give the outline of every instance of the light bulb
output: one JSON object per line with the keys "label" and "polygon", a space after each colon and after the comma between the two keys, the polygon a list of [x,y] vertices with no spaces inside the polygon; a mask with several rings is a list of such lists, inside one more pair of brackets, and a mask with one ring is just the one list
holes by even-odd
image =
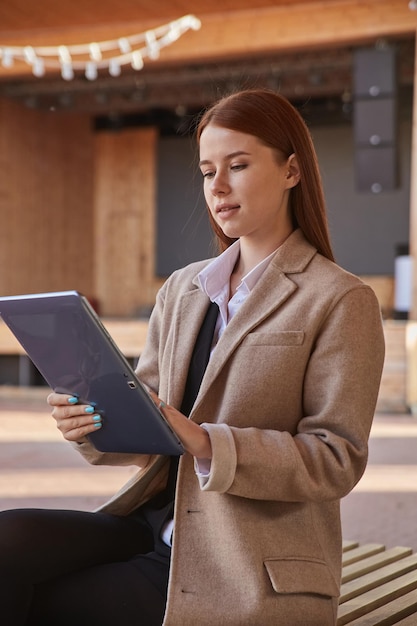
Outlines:
{"label": "light bulb", "polygon": [[23,51],[24,52],[24,56],[27,63],[33,64],[36,58],[36,54],[32,46],[26,46]]}
{"label": "light bulb", "polygon": [[97,62],[101,60],[102,59],[102,55],[100,47],[98,43],[92,42],[89,47],[90,51],[90,56],[92,60]]}
{"label": "light bulb", "polygon": [[74,77],[74,72],[71,63],[62,63],[61,66],[61,75],[63,79],[68,81],[73,79]]}
{"label": "light bulb", "polygon": [[71,57],[69,51],[67,47],[63,45],[62,45],[58,47],[58,54],[60,61],[62,64],[66,64],[71,62]]}
{"label": "light bulb", "polygon": [[42,59],[38,57],[34,60],[32,67],[32,71],[35,77],[42,77],[45,73],[45,67],[43,59]]}
{"label": "light bulb", "polygon": [[154,60],[159,58],[160,50],[154,31],[147,31],[145,34],[145,38],[147,47],[147,51],[149,58]]}
{"label": "light bulb", "polygon": [[98,74],[97,67],[96,63],[92,62],[87,62],[85,68],[85,76],[88,80],[92,80],[91,81],[96,79]]}
{"label": "light bulb", "polygon": [[2,66],[6,68],[11,67],[13,64],[13,55],[12,51],[8,48],[4,48],[2,52]]}
{"label": "light bulb", "polygon": [[142,55],[140,51],[136,51],[132,53],[131,58],[131,64],[133,69],[136,70],[140,70],[143,68],[144,64]]}
{"label": "light bulb", "polygon": [[127,38],[123,37],[118,40],[118,42],[119,48],[121,52],[121,53],[126,54],[130,52],[131,50],[131,46]]}
{"label": "light bulb", "polygon": [[119,62],[115,59],[110,59],[109,64],[109,74],[114,77],[120,76],[121,72],[121,68]]}

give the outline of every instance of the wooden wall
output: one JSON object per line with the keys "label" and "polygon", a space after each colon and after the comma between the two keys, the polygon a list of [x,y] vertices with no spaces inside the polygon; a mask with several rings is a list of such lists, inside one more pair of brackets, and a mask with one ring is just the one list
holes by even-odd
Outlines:
{"label": "wooden wall", "polygon": [[153,304],[160,281],[154,277],[157,130],[151,128],[109,132],[94,133],[90,116],[82,114],[42,111],[27,108],[0,98],[0,295],[77,289],[96,302],[100,313],[107,316],[126,317],[136,315]]}
{"label": "wooden wall", "polygon": [[4,295],[31,292],[59,290],[76,288],[88,294],[93,292],[93,219],[92,206],[93,188],[92,183],[93,145],[89,118],[85,116],[31,110],[5,100],[0,100],[0,293]]}
{"label": "wooden wall", "polygon": [[95,139],[95,191],[94,195],[96,252],[95,257],[95,282],[100,314],[107,316],[135,316],[154,302],[156,291],[160,283],[155,277],[155,263],[156,163],[158,131],[153,128],[139,128],[113,132],[98,132]]}

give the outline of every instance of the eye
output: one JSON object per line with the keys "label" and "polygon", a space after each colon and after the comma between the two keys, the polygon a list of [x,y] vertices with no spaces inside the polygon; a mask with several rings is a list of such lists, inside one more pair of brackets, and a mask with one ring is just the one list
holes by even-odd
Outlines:
{"label": "eye", "polygon": [[242,163],[238,164],[235,164],[231,166],[231,170],[234,171],[239,171],[244,169],[248,166],[246,165],[248,164]]}
{"label": "eye", "polygon": [[216,173],[210,170],[209,171],[201,172],[204,179],[208,179],[212,178],[215,174]]}

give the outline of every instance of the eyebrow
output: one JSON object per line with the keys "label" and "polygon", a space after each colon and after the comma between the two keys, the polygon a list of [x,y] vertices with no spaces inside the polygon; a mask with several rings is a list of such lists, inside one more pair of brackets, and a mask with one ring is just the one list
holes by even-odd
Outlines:
{"label": "eyebrow", "polygon": [[[228,161],[238,156],[246,155],[244,156],[250,156],[250,153],[240,150],[231,153],[225,156],[226,157],[222,160]],[[199,166],[209,164],[212,162],[209,160],[202,160],[199,162]]]}

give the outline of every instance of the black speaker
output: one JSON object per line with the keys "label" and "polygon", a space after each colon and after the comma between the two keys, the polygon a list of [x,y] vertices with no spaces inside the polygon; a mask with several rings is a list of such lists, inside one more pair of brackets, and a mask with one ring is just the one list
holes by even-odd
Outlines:
{"label": "black speaker", "polygon": [[374,100],[362,99],[356,100],[354,110],[354,136],[356,145],[372,146],[376,147],[385,144],[394,144],[396,140],[396,102],[395,98],[379,98]]}
{"label": "black speaker", "polygon": [[363,147],[356,148],[355,155],[355,171],[357,187],[359,191],[369,191],[373,193],[378,193],[395,189],[397,185],[397,165],[396,148],[392,146],[385,146],[376,148],[372,147],[369,148]]}
{"label": "black speaker", "polygon": [[387,46],[380,48],[361,48],[354,51],[354,92],[356,97],[361,98],[371,98],[391,96],[395,93],[397,88],[396,81],[396,66],[395,49],[392,47]]}
{"label": "black speaker", "polygon": [[358,49],[354,52],[354,104],[353,117],[355,152],[355,172],[356,184],[358,191],[370,191],[374,193],[395,189],[398,185],[397,146],[397,100],[396,57],[395,48],[388,46],[380,48],[372,48]]}

